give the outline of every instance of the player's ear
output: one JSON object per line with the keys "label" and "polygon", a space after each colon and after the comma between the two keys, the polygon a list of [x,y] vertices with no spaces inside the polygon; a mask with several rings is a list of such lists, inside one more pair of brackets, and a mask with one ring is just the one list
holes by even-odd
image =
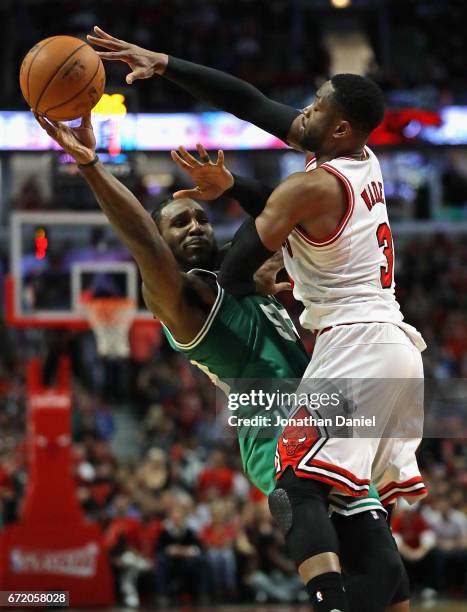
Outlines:
{"label": "player's ear", "polygon": [[351,131],[351,127],[350,123],[346,120],[345,119],[341,119],[337,124],[335,129],[334,136],[337,138],[341,138],[350,135]]}

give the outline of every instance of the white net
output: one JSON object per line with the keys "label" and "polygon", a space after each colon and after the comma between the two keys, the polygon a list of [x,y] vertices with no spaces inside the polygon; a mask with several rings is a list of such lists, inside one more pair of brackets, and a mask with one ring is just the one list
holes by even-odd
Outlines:
{"label": "white net", "polygon": [[88,300],[83,305],[87,318],[96,338],[98,353],[102,356],[114,358],[127,358],[130,353],[129,339],[128,334],[136,313],[136,308],[135,303],[132,299],[126,298],[101,298]]}

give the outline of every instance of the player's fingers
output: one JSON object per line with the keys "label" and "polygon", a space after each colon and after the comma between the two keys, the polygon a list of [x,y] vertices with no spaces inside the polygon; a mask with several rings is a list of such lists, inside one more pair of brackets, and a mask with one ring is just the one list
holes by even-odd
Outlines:
{"label": "player's fingers", "polygon": [[171,151],[171,156],[174,162],[183,170],[189,172],[192,170],[192,166],[188,163],[174,150]]}
{"label": "player's fingers", "polygon": [[183,145],[181,145],[178,149],[179,154],[193,167],[201,166],[201,164],[194,156],[189,153]]}
{"label": "player's fingers", "polygon": [[178,149],[179,154],[189,163],[192,168],[199,166],[201,166],[201,163],[193,156],[188,152],[184,146],[180,146]]}
{"label": "player's fingers", "polygon": [[57,130],[61,129],[65,131],[70,131],[70,128],[63,123],[55,120],[50,119],[50,118],[45,115],[45,117],[48,123]]}
{"label": "player's fingers", "polygon": [[41,117],[35,113],[34,114],[35,118],[43,130],[44,129],[47,133],[47,134],[51,135],[49,132],[50,128],[49,124]]}
{"label": "player's fingers", "polygon": [[69,128],[63,124],[61,124],[57,122],[52,122],[53,121],[50,122],[52,127],[55,131],[57,134],[60,130],[63,132],[69,131]]}
{"label": "player's fingers", "polygon": [[199,187],[194,188],[186,190],[180,190],[174,193],[173,195],[173,199],[193,198],[198,199],[203,199],[203,195],[202,192]]}
{"label": "player's fingers", "polygon": [[125,78],[126,82],[128,85],[132,85],[134,81],[139,79],[141,78],[145,78],[145,71],[140,69],[137,69],[127,74]]}
{"label": "player's fingers", "polygon": [[209,155],[202,144],[201,143],[197,143],[196,148],[200,157],[200,158],[203,163],[207,163],[211,161]]}
{"label": "player's fingers", "polygon": [[89,112],[82,116],[81,122],[81,126],[79,127],[88,128],[92,128],[91,116],[91,112]]}
{"label": "player's fingers", "polygon": [[116,37],[114,37],[105,31],[101,28],[99,26],[95,25],[93,28],[93,31],[100,36],[108,39],[112,39],[116,40]]}
{"label": "player's fingers", "polygon": [[51,136],[55,135],[56,130],[55,126],[48,120],[44,116],[38,115],[38,114],[34,112],[34,115],[36,119],[43,129]]}
{"label": "player's fingers", "polygon": [[282,260],[277,260],[273,259],[271,262],[271,268],[277,276],[283,269],[284,271],[284,264]]}
{"label": "player's fingers", "polygon": [[100,57],[101,59],[108,60],[123,60],[127,57],[127,53],[122,51],[118,51],[106,52],[97,51],[97,53]]}
{"label": "player's fingers", "polygon": [[224,166],[224,154],[223,150],[218,150],[218,154],[216,164],[217,166],[222,167]]}
{"label": "player's fingers", "polygon": [[69,127],[60,121],[55,121],[55,119],[51,119],[45,115],[45,117],[50,124],[51,125],[58,129],[62,128],[67,130],[70,129]]}
{"label": "player's fingers", "polygon": [[283,256],[281,251],[277,251],[269,260],[272,265],[279,271],[285,268],[284,263]]}
{"label": "player's fingers", "polygon": [[124,44],[127,44],[122,40],[117,38],[111,35],[98,26],[96,24],[93,29],[94,31],[99,37],[116,42]]}
{"label": "player's fingers", "polygon": [[109,40],[96,37],[91,35],[87,35],[87,40],[90,44],[94,45],[108,49],[117,51],[125,48],[126,46],[117,41]]}
{"label": "player's fingers", "polygon": [[283,291],[291,291],[292,287],[291,283],[287,282],[280,282],[282,283],[278,283],[274,284],[273,291],[274,289],[274,294],[279,293]]}

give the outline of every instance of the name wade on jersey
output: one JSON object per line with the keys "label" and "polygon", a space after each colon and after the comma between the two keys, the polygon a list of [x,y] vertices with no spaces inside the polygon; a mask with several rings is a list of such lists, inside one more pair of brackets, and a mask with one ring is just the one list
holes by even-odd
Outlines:
{"label": "name wade on jersey", "polygon": [[367,185],[362,192],[361,195],[369,211],[378,203],[385,205],[385,201],[383,193],[383,186],[382,182],[377,182],[373,181]]}

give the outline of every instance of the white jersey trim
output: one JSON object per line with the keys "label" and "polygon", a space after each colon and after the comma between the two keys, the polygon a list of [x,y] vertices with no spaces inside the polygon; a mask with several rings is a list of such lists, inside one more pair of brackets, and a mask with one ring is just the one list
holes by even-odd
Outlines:
{"label": "white jersey trim", "polygon": [[316,247],[322,247],[327,246],[335,242],[343,232],[353,212],[355,204],[355,194],[351,183],[347,177],[338,170],[329,164],[325,163],[319,167],[336,176],[343,183],[346,190],[347,202],[347,208],[343,218],[342,218],[337,227],[331,235],[321,240],[312,239],[306,231],[299,225],[295,226],[294,230],[298,235],[301,238],[309,244]]}
{"label": "white jersey trim", "polygon": [[[350,161],[358,162],[367,161],[370,157],[370,150],[366,146],[362,149],[365,156],[364,159],[359,159],[354,156],[353,157],[347,156],[340,156],[331,161],[338,159],[344,159]],[[315,155],[314,155],[308,159],[305,164],[305,171],[309,171],[312,165],[316,163],[317,159]]]}
{"label": "white jersey trim", "polygon": [[379,500],[380,499],[366,497],[355,500],[344,499],[338,496],[330,495],[329,500],[329,515],[336,513],[345,516],[350,516],[373,510],[382,512],[387,515],[387,511]]}
{"label": "white jersey trim", "polygon": [[312,164],[316,163],[316,156],[312,156],[306,163],[305,169],[307,172],[309,168]]}
{"label": "white jersey trim", "polygon": [[208,332],[221,306],[224,295],[224,290],[218,283],[218,294],[211,310],[204,324],[201,329],[192,341],[186,344],[178,342],[173,336],[168,328],[164,326],[176,346],[183,351],[188,351],[193,349],[200,344]]}
{"label": "white jersey trim", "polygon": [[381,503],[389,500],[389,504],[390,503],[395,500],[393,498],[398,496],[398,494],[407,495],[417,495],[419,490],[421,491],[420,496],[421,498],[426,496],[426,486],[424,482],[420,479],[410,486],[406,486],[402,483],[399,485],[395,484],[392,488],[388,489],[380,495]]}

